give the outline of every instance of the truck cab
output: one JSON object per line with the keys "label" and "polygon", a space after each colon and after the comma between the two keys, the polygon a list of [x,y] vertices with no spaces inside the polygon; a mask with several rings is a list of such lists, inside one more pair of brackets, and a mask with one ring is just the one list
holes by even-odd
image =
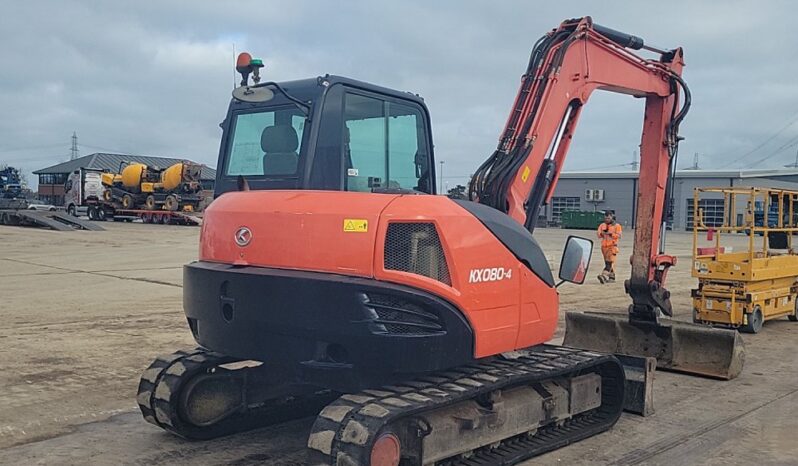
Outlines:
{"label": "truck cab", "polygon": [[7,167],[0,170],[0,199],[15,199],[22,196],[22,189],[21,178],[18,170],[13,167]]}
{"label": "truck cab", "polygon": [[286,189],[376,192],[418,192],[435,194],[433,148],[428,110],[421,97],[338,76],[326,75],[322,77],[281,83],[268,89],[258,88],[263,93],[252,98],[233,98],[225,119],[221,124],[223,131],[218,163],[215,196],[238,189],[238,179],[243,176],[251,190]]}
{"label": "truck cab", "polygon": [[65,184],[65,205],[68,213],[74,216],[87,215],[89,206],[96,205],[103,196],[104,187],[101,182],[101,178],[103,171],[98,169],[81,168],[70,173]]}

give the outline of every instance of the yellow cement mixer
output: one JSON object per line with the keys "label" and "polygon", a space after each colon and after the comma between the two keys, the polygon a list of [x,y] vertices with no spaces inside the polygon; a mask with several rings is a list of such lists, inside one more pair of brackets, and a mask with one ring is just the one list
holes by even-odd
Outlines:
{"label": "yellow cement mixer", "polygon": [[141,163],[123,163],[118,174],[104,173],[101,180],[106,189],[104,196],[104,201],[120,203],[123,209],[169,210],[173,211],[180,210],[195,211],[201,199],[198,194],[201,190],[200,177],[201,165],[189,162],[178,162],[165,169],[151,166]]}

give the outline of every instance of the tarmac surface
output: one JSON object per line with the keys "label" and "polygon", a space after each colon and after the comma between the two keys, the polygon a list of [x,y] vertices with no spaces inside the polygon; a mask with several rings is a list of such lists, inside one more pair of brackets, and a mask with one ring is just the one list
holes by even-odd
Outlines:
{"label": "tarmac surface", "polygon": [[[194,345],[181,310],[182,265],[196,258],[199,228],[178,226],[106,223],[107,232],[58,232],[28,228],[0,226],[0,384],[0,464],[246,464],[303,465],[305,440],[313,419],[303,419],[213,441],[191,442],[176,438],[143,421],[134,403],[139,374],[156,355]],[[658,371],[655,384],[655,415],[646,418],[625,414],[611,431],[537,458],[525,464],[798,464],[798,367],[795,363],[795,349],[798,345],[798,324],[784,319],[767,323],[759,335],[743,335],[748,356],[742,376],[726,382]],[[621,279],[629,276],[629,265],[621,260],[618,266],[619,283],[600,285],[595,278],[602,266],[599,251],[594,251],[589,282],[581,286],[565,284],[561,288],[561,310],[589,310],[623,312],[629,303]],[[668,276],[678,319],[690,320],[690,290],[696,283],[690,275],[692,234],[677,231],[668,235],[668,251],[681,260]],[[592,237],[593,233],[542,228],[535,233],[555,270],[563,245],[569,233]],[[631,252],[632,231],[622,240],[620,258]]]}

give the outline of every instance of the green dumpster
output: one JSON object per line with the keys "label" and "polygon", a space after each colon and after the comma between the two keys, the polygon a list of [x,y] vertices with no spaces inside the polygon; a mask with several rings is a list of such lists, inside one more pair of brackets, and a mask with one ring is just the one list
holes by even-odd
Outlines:
{"label": "green dumpster", "polygon": [[600,223],[604,221],[604,216],[603,212],[595,211],[580,211],[570,210],[562,212],[561,217],[561,227],[567,229],[588,229],[592,230],[597,228]]}

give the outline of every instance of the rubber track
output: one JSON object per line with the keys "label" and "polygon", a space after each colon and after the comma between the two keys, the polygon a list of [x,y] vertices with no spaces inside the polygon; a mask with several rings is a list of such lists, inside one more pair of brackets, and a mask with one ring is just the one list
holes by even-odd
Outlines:
{"label": "rubber track", "polygon": [[231,361],[221,355],[212,353],[200,348],[180,350],[170,355],[157,357],[143,373],[138,387],[137,402],[144,418],[148,422],[182,437],[195,438],[181,428],[183,423],[177,412],[177,402],[182,385],[191,377],[185,374],[193,375],[201,373],[211,367]]}
{"label": "rubber track", "polygon": [[616,422],[622,411],[624,391],[623,368],[614,356],[557,346],[541,345],[525,351],[521,357],[511,360],[497,358],[483,363],[478,363],[437,373],[399,384],[342,396],[322,410],[312,428],[308,443],[314,463],[346,466],[365,465],[369,462],[371,447],[377,436],[384,428],[404,419],[508,387],[545,381],[557,377],[570,377],[590,372],[598,372],[602,378],[602,403],[600,408],[576,416],[564,422],[541,427],[534,436],[522,435],[507,439],[496,448],[476,446],[470,457],[445,460],[440,464],[469,466],[484,465],[510,465],[607,430]]}
{"label": "rubber track", "polygon": [[138,389],[137,402],[145,420],[183,438],[197,440],[206,440],[266,426],[292,419],[315,415],[326,405],[338,396],[326,393],[297,397],[288,397],[275,399],[266,404],[235,413],[214,424],[207,426],[197,426],[184,421],[179,413],[180,398],[181,392],[186,383],[196,375],[203,374],[219,365],[237,361],[238,359],[209,351],[202,348],[178,351],[170,355],[157,357],[142,375]]}

